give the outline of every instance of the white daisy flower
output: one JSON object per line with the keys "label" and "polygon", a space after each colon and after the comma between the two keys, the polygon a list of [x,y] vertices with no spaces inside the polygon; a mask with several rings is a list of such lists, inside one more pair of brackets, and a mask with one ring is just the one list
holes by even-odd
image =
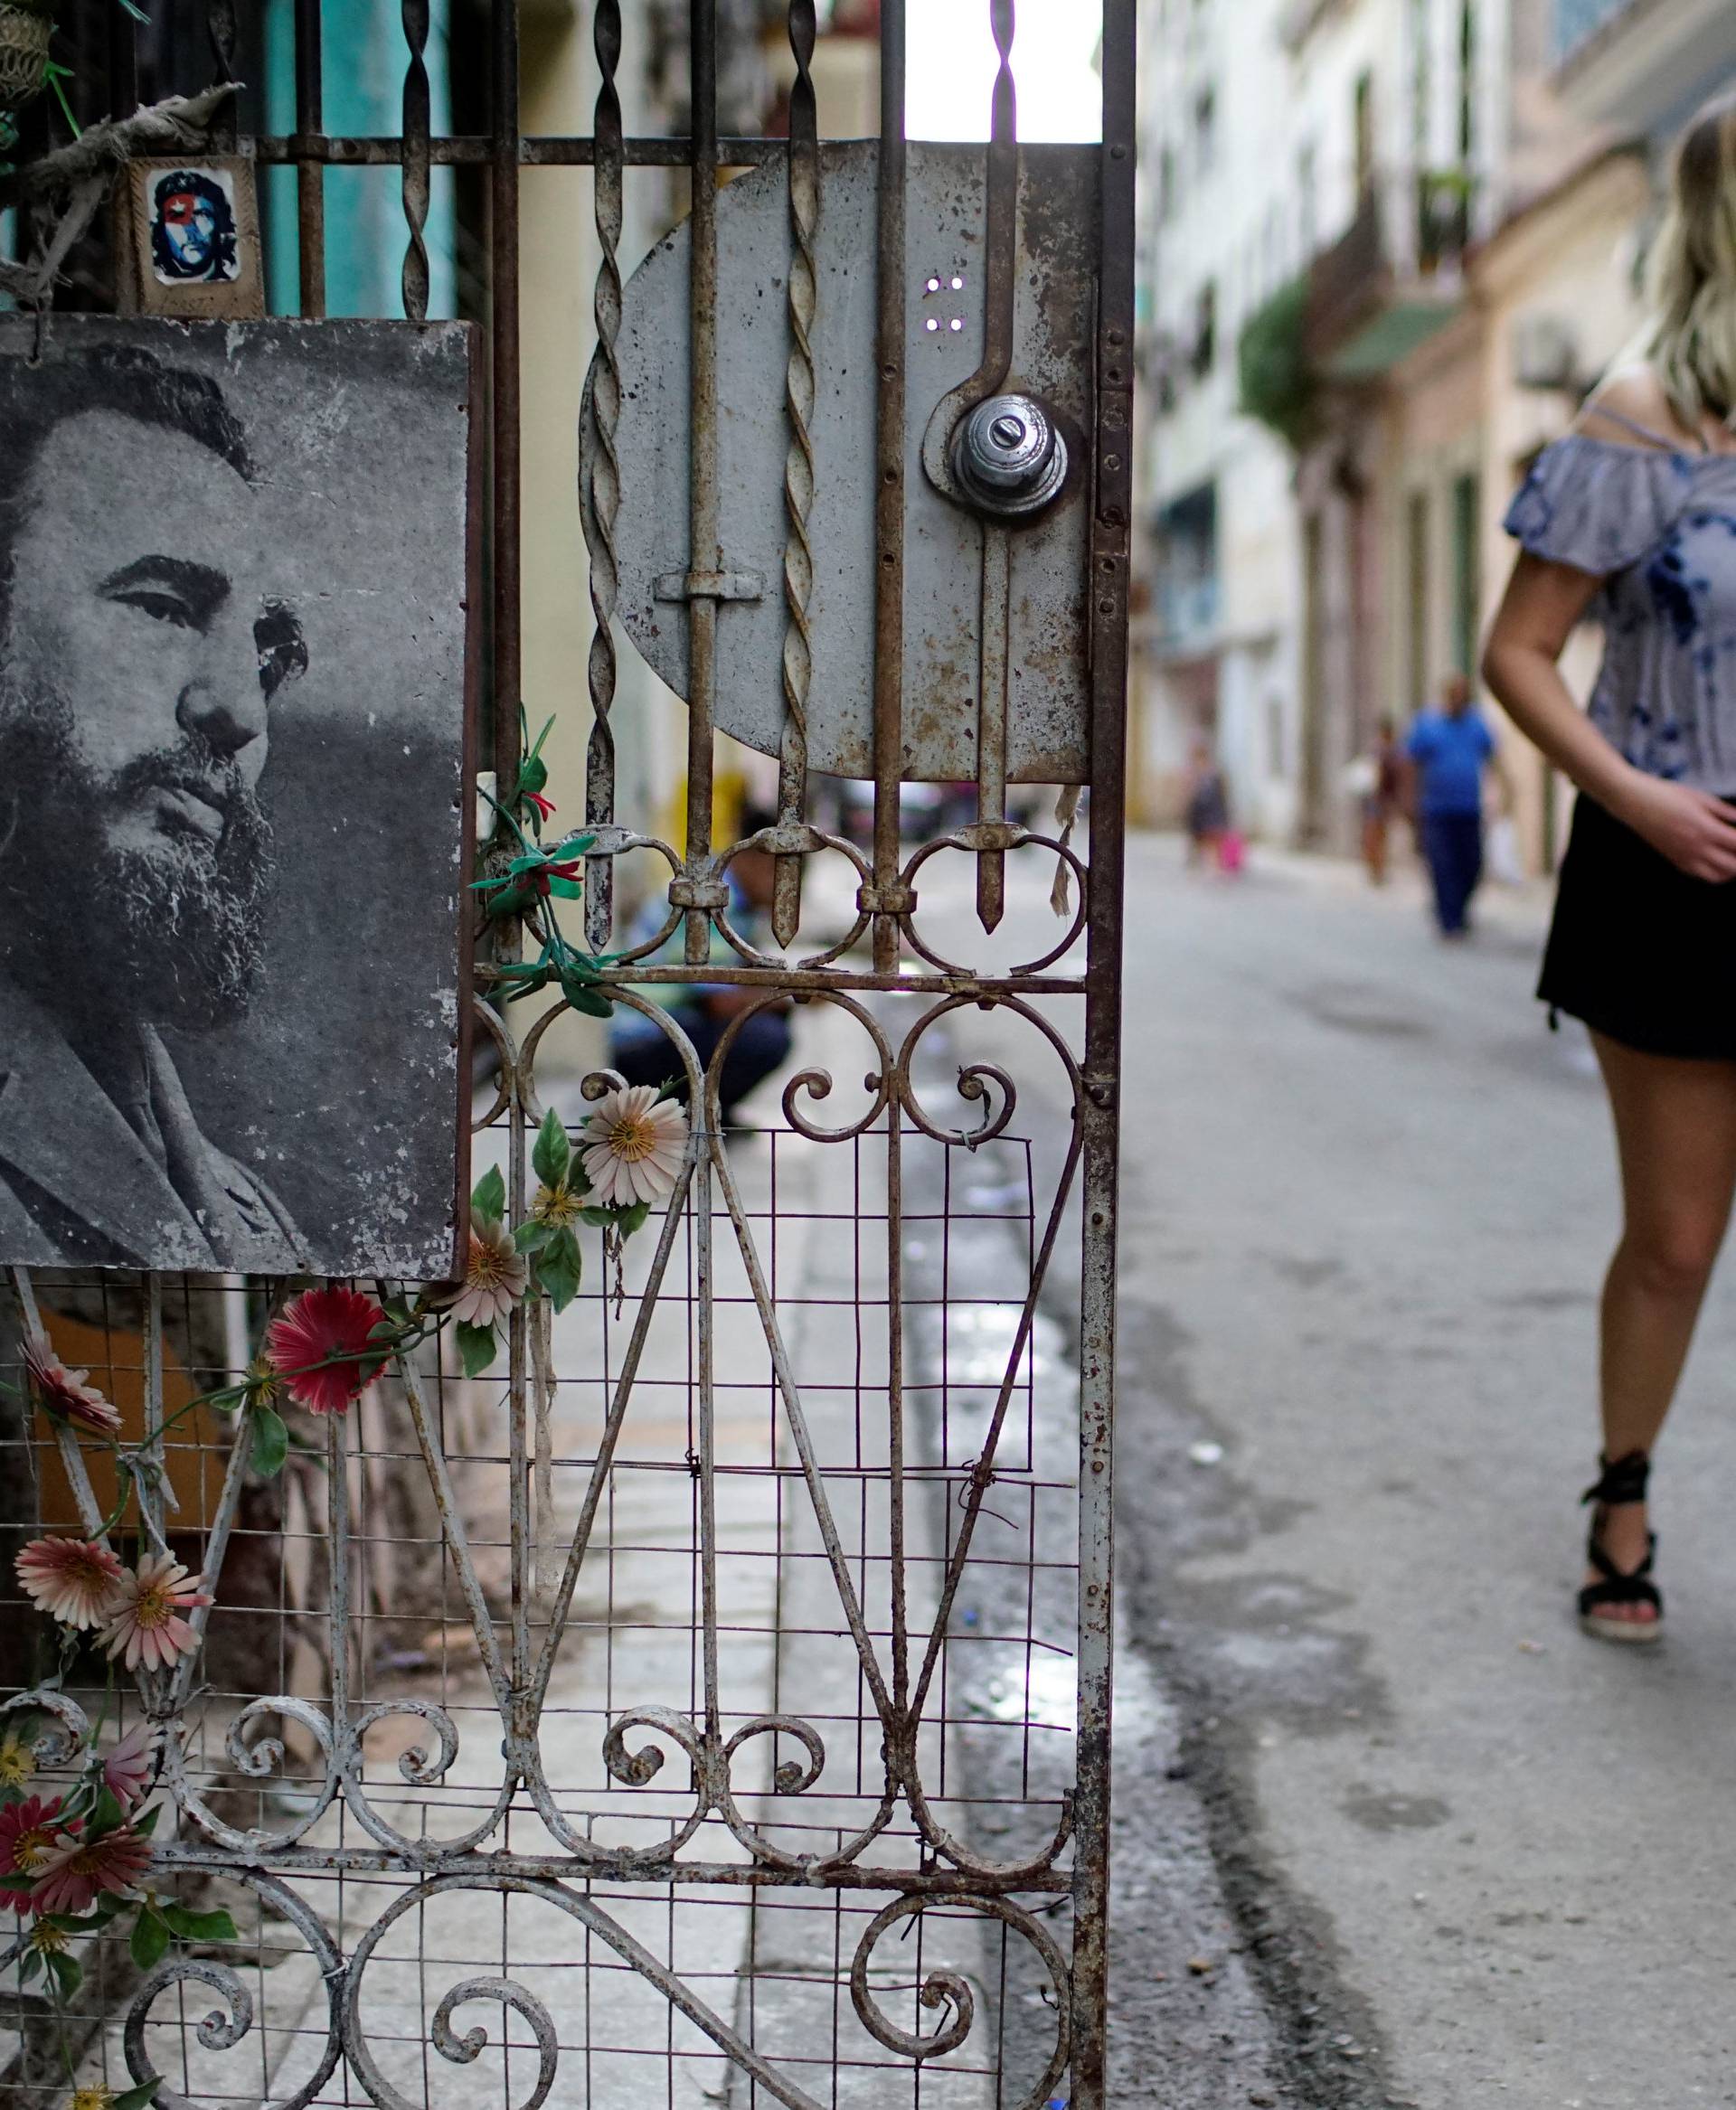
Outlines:
{"label": "white daisy flower", "polygon": [[678,1102],[658,1098],[655,1087],[637,1086],[608,1093],[585,1125],[580,1147],[584,1170],[592,1188],[591,1200],[600,1207],[656,1201],[672,1190],[682,1163],[687,1137],[687,1116]]}

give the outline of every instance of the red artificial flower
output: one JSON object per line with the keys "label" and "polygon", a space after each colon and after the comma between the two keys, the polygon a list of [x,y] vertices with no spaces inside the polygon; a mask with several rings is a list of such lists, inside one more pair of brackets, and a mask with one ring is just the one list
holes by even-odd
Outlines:
{"label": "red artificial flower", "polygon": [[375,1338],[376,1331],[387,1323],[383,1310],[376,1301],[346,1286],[334,1286],[306,1291],[292,1300],[266,1330],[265,1359],[294,1400],[313,1413],[325,1415],[344,1413],[367,1387],[385,1360],[387,1352]]}
{"label": "red artificial flower", "polygon": [[158,1732],[149,1721],[141,1721],[106,1754],[103,1769],[105,1785],[115,1796],[124,1813],[130,1814],[146,1797],[153,1773],[153,1751]]}
{"label": "red artificial flower", "polygon": [[[78,1831],[77,1820],[67,1825],[61,1823],[61,1798],[46,1803],[36,1795],[0,1810],[0,1877],[28,1877],[33,1881],[45,1869],[54,1851]],[[11,1901],[18,1912],[36,1908],[33,1900],[14,1892]]]}
{"label": "red artificial flower", "polygon": [[551,879],[554,877],[574,881],[581,877],[583,866],[580,861],[570,860],[561,862],[550,862],[533,871],[530,875],[537,892],[545,898],[551,895]]}
{"label": "red artificial flower", "polygon": [[65,1536],[48,1536],[31,1540],[17,1556],[14,1567],[23,1588],[40,1610],[75,1630],[83,1631],[101,1625],[111,1608],[122,1575],[121,1562],[114,1553],[96,1541]]}
{"label": "red artificial flower", "polygon": [[167,1555],[146,1557],[135,1571],[124,1571],[117,1587],[115,1601],[98,1640],[112,1661],[123,1659],[126,1669],[169,1669],[197,1646],[197,1635],[184,1614],[215,1603],[184,1567]]}
{"label": "red artificial flower", "polygon": [[51,1414],[98,1436],[112,1436],[122,1427],[120,1413],[98,1389],[87,1384],[88,1371],[70,1371],[42,1335],[31,1334],[23,1342],[22,1358],[41,1405]]}
{"label": "red artificial flower", "polygon": [[127,1823],[88,1841],[65,1836],[49,1851],[28,1902],[34,1912],[80,1915],[103,1893],[129,1890],[148,1870],[155,1851],[149,1840]]}
{"label": "red artificial flower", "polygon": [[536,808],[542,819],[545,822],[553,815],[557,809],[554,803],[540,793],[533,791],[526,791],[521,795],[526,801]]}

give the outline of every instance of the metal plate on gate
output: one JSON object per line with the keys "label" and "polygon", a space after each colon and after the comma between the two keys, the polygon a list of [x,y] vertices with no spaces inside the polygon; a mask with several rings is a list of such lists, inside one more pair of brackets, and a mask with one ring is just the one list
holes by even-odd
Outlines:
{"label": "metal plate on gate", "polygon": [[[937,491],[921,466],[924,430],[939,400],[970,377],[984,354],[985,150],[912,142],[908,150],[903,776],[915,780],[963,780],[976,775],[984,530],[975,515]],[[726,185],[718,200],[718,457],[722,522],[715,725],[759,750],[777,754],[783,730],[785,463],[789,437],[787,289],[792,247],[785,172],[767,166]],[[816,488],[807,527],[814,554],[808,767],[854,777],[872,774],[874,576],[876,143],[866,140],[823,146],[814,331]],[[686,694],[688,637],[683,597],[689,570],[689,231],[685,222],[653,250],[627,285],[618,346],[623,395],[617,438],[623,498],[616,525],[620,620],[650,667],[679,694]],[[1080,782],[1089,775],[1088,492],[1078,479],[1050,512],[1012,532],[1008,704],[1008,777],[1026,782]],[[1042,145],[1021,149],[1014,362],[1008,381],[1090,429],[1099,149]]]}

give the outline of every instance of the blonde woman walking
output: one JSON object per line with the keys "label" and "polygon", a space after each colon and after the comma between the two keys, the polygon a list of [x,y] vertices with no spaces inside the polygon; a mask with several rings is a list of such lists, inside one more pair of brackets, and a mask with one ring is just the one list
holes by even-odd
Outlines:
{"label": "blonde woman walking", "polygon": [[[1486,651],[1485,679],[1518,725],[1580,790],[1538,995],[1590,1028],[1613,1113],[1624,1199],[1624,1227],[1604,1284],[1600,1330],[1603,1445],[1579,1610],[1586,1631],[1613,1642],[1656,1643],[1664,1614],[1646,1507],[1651,1454],[1673,1398],[1736,1191],[1736,96],[1709,105],[1691,125],[1676,153],[1672,207],[1654,255],[1650,319],[1636,362],[1619,368],[1587,403],[1571,434],[1543,451],[1507,515],[1522,551]],[[1556,664],[1569,634],[1591,611],[1606,629],[1605,662],[1587,715],[1578,710]]]}

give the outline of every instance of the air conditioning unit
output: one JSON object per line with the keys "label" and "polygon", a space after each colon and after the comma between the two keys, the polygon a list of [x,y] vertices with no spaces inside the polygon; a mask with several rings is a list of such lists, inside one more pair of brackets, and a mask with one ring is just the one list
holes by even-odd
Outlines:
{"label": "air conditioning unit", "polygon": [[1537,391],[1580,392],[1582,372],[1579,338],[1574,325],[1561,316],[1535,314],[1518,317],[1513,330],[1514,379],[1519,388]]}

